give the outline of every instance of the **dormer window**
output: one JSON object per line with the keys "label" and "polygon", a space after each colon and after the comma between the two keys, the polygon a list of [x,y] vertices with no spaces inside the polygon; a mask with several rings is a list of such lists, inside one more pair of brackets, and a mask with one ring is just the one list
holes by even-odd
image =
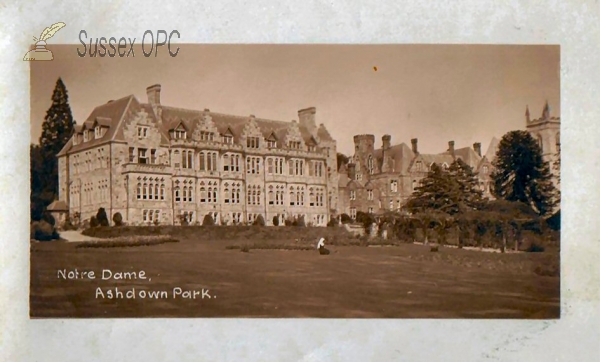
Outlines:
{"label": "dormer window", "polygon": [[95,138],[98,139],[102,137],[102,127],[100,126],[96,126],[94,130],[95,134]]}
{"label": "dormer window", "polygon": [[482,168],[482,173],[485,175],[487,175],[489,171],[487,164],[486,166],[485,164]]}
{"label": "dormer window", "polygon": [[137,126],[137,133],[138,139],[142,139],[147,138],[148,130],[149,127],[145,126]]}
{"label": "dormer window", "polygon": [[89,140],[89,136],[87,135],[90,134],[86,131],[84,131],[83,134],[83,141],[86,142]]}
{"label": "dormer window", "polygon": [[184,130],[178,129],[173,131],[173,138],[176,139],[186,139],[186,131]]}
{"label": "dormer window", "polygon": [[259,148],[259,138],[257,137],[248,137],[246,141],[247,141],[247,148],[251,148],[255,149]]}
{"label": "dormer window", "polygon": [[276,141],[274,140],[267,140],[267,147],[270,148],[276,148]]}
{"label": "dormer window", "polygon": [[316,150],[316,146],[312,145],[309,145],[308,147],[308,151],[311,152],[315,152]]}
{"label": "dormer window", "polygon": [[233,136],[228,134],[222,136],[222,142],[226,144],[233,144]]}
{"label": "dormer window", "polygon": [[416,161],[415,166],[415,170],[418,171],[423,171],[423,162],[421,161]]}
{"label": "dormer window", "polygon": [[79,134],[75,133],[77,134],[74,134],[73,139],[73,145],[75,145],[79,144]]}

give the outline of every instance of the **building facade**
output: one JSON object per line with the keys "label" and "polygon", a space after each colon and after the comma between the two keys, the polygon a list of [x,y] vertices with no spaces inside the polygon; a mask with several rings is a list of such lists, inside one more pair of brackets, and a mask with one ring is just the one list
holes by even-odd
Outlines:
{"label": "building facade", "polygon": [[355,152],[347,165],[341,167],[339,171],[339,197],[340,213],[345,213],[354,218],[359,211],[369,213],[381,213],[387,211],[399,211],[419,185],[421,180],[426,177],[434,163],[444,168],[448,167],[457,159],[461,159],[474,169],[478,177],[480,187],[485,197],[492,197],[490,192],[492,164],[496,151],[498,141],[493,139],[485,155],[481,154],[481,143],[475,143],[472,148],[468,147],[455,149],[453,140],[449,142],[447,151],[437,154],[422,154],[418,148],[418,139],[411,139],[411,148],[404,143],[396,145],[391,145],[391,135],[383,135],[381,147],[376,149],[374,134],[354,135]]}
{"label": "building facade", "polygon": [[132,95],[96,107],[82,125],[77,125],[73,137],[58,154],[59,172],[59,199],[67,204],[69,214],[79,213],[81,220],[89,219],[103,206],[110,218],[118,212],[129,225],[201,223],[206,215],[212,216],[216,224],[230,224],[251,223],[261,214],[268,226],[276,221],[281,225],[287,220],[303,217],[307,224],[325,227],[331,215],[338,207],[338,179],[336,163],[336,143],[323,124],[316,125],[316,111],[314,107],[298,111],[299,120],[288,122],[261,119],[254,116],[243,117],[211,112],[208,108],[201,111],[170,107],[160,103],[161,85],[147,87],[147,103],[142,103]]}
{"label": "building facade", "polygon": [[[400,210],[435,163],[444,168],[448,167],[457,159],[461,159],[474,170],[479,181],[479,185],[484,197],[493,199],[491,192],[493,164],[499,142],[497,138],[492,139],[485,154],[482,154],[481,143],[476,143],[471,147],[455,149],[453,141],[448,142],[448,150],[437,154],[421,154],[418,149],[418,139],[412,139],[410,147],[404,143],[391,146],[391,135],[383,135],[381,142],[381,147],[376,149],[374,134],[354,135],[354,152],[347,165],[343,165],[338,171],[339,183],[339,212],[355,217],[357,212],[378,213],[387,211]],[[539,143],[544,161],[549,163],[555,180],[560,170],[553,165],[560,154],[560,117],[550,116],[550,107],[546,102],[540,118],[531,120],[528,106],[526,110],[526,128]],[[555,186],[560,187],[556,181]]]}

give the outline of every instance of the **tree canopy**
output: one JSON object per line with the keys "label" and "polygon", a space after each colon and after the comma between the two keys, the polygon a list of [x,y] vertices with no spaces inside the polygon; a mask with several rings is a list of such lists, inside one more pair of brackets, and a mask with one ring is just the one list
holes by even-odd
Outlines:
{"label": "tree canopy", "polygon": [[493,184],[493,192],[496,197],[510,201],[519,201],[531,206],[538,214],[543,215],[551,212],[556,203],[556,190],[552,182],[552,177],[549,164],[543,161],[541,148],[528,131],[512,131],[503,136],[499,144],[497,153],[493,163],[495,169],[492,174]]}
{"label": "tree canopy", "polygon": [[433,164],[427,176],[421,180],[421,185],[415,189],[413,194],[407,203],[408,210],[412,213],[424,212],[434,210],[453,215],[477,208],[483,200],[482,193],[479,189],[477,179],[471,167],[467,165],[463,160],[457,159],[451,165],[447,171],[442,169],[438,164]]}
{"label": "tree canopy", "polygon": [[52,96],[52,104],[46,113],[45,120],[42,125],[42,133],[39,139],[39,145],[30,145],[31,198],[31,218],[38,221],[45,207],[58,197],[58,164],[56,156],[68,141],[72,135],[75,123],[73,119],[68,99],[68,92],[61,78],[59,78],[56,83]]}

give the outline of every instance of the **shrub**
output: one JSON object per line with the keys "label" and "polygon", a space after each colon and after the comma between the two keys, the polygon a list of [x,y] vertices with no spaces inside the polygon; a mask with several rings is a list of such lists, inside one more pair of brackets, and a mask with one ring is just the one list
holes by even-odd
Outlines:
{"label": "shrub", "polygon": [[53,216],[48,212],[44,212],[42,215],[41,220],[46,222],[51,225],[54,226],[56,225],[56,222]]}
{"label": "shrub", "polygon": [[285,226],[294,226],[294,221],[286,219],[284,222]]}
{"label": "shrub", "polygon": [[526,252],[544,252],[545,250],[544,246],[536,244],[537,243],[532,243],[526,250]]}
{"label": "shrub", "polygon": [[353,222],[352,218],[347,214],[343,213],[341,216],[341,220],[343,224],[348,224]]}
{"label": "shrub", "polygon": [[95,216],[92,216],[89,221],[89,225],[92,229],[93,228],[100,226],[100,224]]}
{"label": "shrub", "polygon": [[240,251],[242,252],[246,252],[246,253],[250,251],[248,250],[250,250],[248,245],[244,245],[240,247]]}
{"label": "shrub", "polygon": [[358,212],[356,217],[356,221],[360,223],[364,226],[367,231],[374,222],[375,220],[373,215],[366,213],[362,212]]}
{"label": "shrub", "polygon": [[44,220],[40,220],[42,221],[32,223],[30,227],[30,237],[36,240],[41,241],[47,241],[59,239],[59,235],[56,230],[54,226]]}
{"label": "shrub", "polygon": [[275,215],[272,220],[273,226],[279,226],[279,219],[277,215]]}
{"label": "shrub", "polygon": [[253,226],[265,226],[265,221],[262,215],[263,214],[259,214],[255,219],[253,223]]}
{"label": "shrub", "polygon": [[70,217],[67,215],[64,222],[62,226],[62,230],[76,230],[77,228],[72,222]]}
{"label": "shrub", "polygon": [[213,218],[210,214],[206,214],[203,219],[203,221],[202,225],[205,226],[211,226],[215,225],[214,219]]}
{"label": "shrub", "polygon": [[338,222],[337,218],[332,218],[327,224],[328,227],[333,227],[338,226]]}
{"label": "shrub", "polygon": [[122,215],[118,212],[117,212],[113,215],[113,219],[112,217],[115,226],[122,226],[123,224],[123,220]]}
{"label": "shrub", "polygon": [[109,226],[109,222],[108,217],[104,208],[100,207],[102,208],[99,208],[95,217],[100,226]]}
{"label": "shrub", "polygon": [[306,225],[304,217],[298,217],[294,220],[293,225],[294,226],[301,227],[305,227]]}

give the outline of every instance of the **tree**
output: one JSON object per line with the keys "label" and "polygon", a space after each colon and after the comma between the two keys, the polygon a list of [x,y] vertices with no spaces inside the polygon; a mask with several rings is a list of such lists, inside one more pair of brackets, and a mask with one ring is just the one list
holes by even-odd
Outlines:
{"label": "tree", "polygon": [[543,161],[540,147],[528,131],[512,131],[503,136],[499,144],[497,153],[493,163],[495,169],[492,174],[493,184],[493,192],[496,197],[510,201],[518,201],[528,204],[540,215],[544,215],[551,211],[556,204],[556,192],[548,164]]}
{"label": "tree", "polygon": [[455,199],[458,205],[459,211],[471,210],[476,209],[481,207],[483,201],[483,194],[479,187],[479,183],[477,177],[472,168],[459,158],[454,161],[450,166],[448,171],[450,175],[456,183],[456,188],[454,189],[455,195],[452,195]]}
{"label": "tree", "polygon": [[45,120],[42,125],[42,133],[39,139],[39,145],[31,145],[30,149],[31,191],[31,216],[34,220],[39,218],[39,210],[42,210],[58,196],[58,164],[56,156],[72,136],[74,127],[74,122],[68,100],[68,96],[66,88],[60,77],[57,81],[52,97],[52,104],[46,113]]}
{"label": "tree", "polygon": [[415,191],[407,203],[408,210],[412,213],[425,212],[429,210],[437,210],[451,214],[457,213],[459,209],[456,198],[456,195],[458,186],[441,167],[434,163],[426,178],[421,181],[421,185],[415,189]]}
{"label": "tree", "polygon": [[337,155],[337,167],[338,171],[339,169],[342,165],[346,165],[349,161],[349,157],[343,154],[338,152]]}

